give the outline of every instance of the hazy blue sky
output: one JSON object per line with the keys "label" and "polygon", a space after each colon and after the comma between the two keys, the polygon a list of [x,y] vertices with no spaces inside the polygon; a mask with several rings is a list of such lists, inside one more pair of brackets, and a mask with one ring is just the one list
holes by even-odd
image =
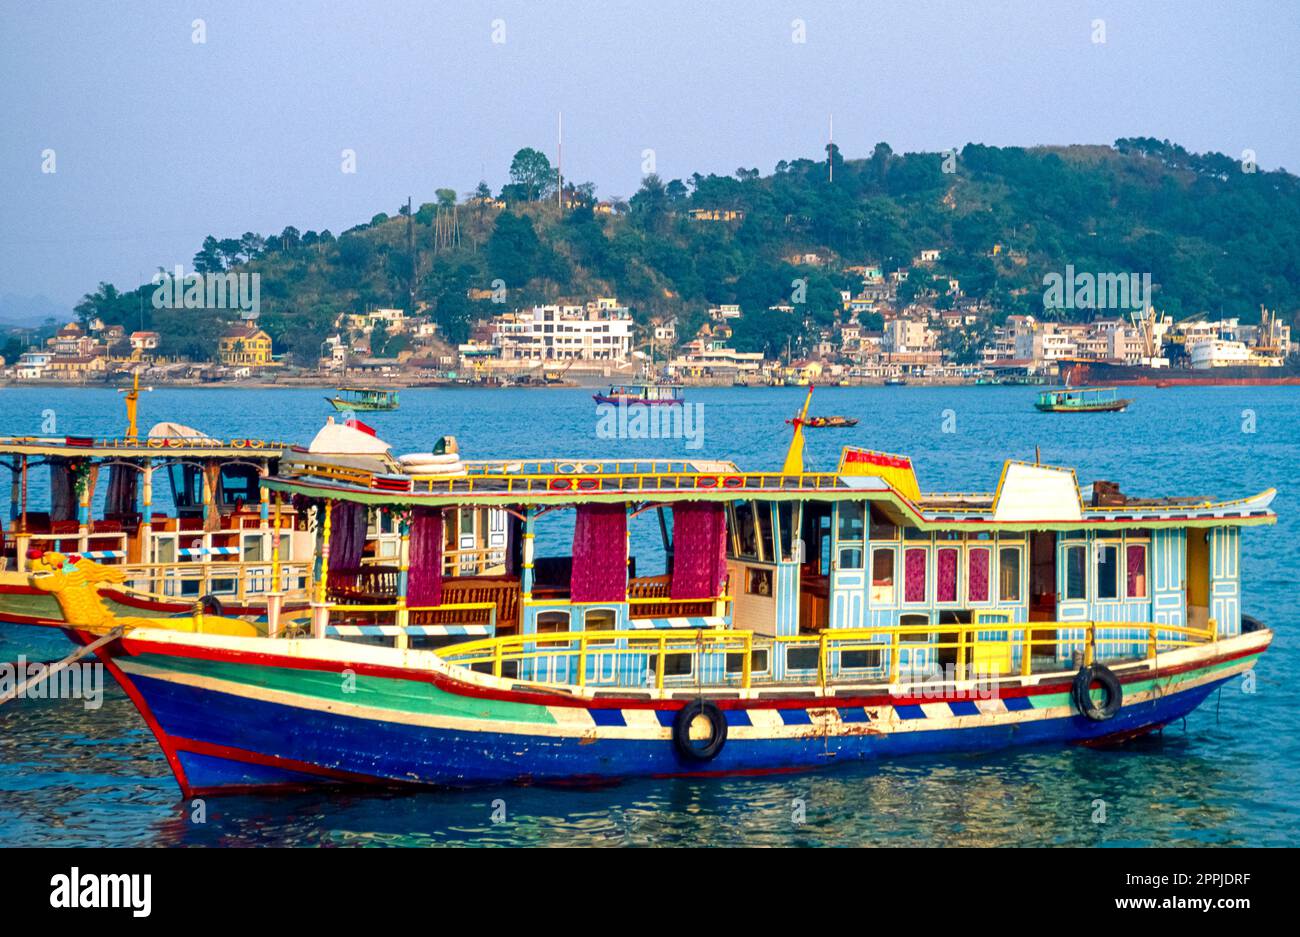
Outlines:
{"label": "hazy blue sky", "polygon": [[[596,182],[600,196],[632,195],[640,181],[642,150],[652,148],[664,178],[758,166],[766,174],[780,158],[821,157],[830,113],[845,158],[864,156],[882,139],[898,150],[937,150],[964,144],[1109,143],[1122,136],[1166,137],[1196,151],[1257,152],[1261,167],[1300,167],[1300,9],[1295,2],[987,2],[515,3],[280,2],[40,3],[0,2],[0,295],[44,295],[69,305],[103,278],[129,289],[159,265],[188,264],[204,236],[331,228],[335,233],[413,197],[418,205],[443,185],[466,193],[482,178],[498,190],[515,150],[528,144],[554,152],[557,112],[563,111],[565,177]],[[356,150],[357,173],[340,172],[343,149]],[[193,19],[206,22],[206,44],[192,42]],[[494,19],[505,20],[505,44],[491,42]],[[46,149],[56,151],[56,173],[41,172]],[[806,25],[806,43],[791,42],[796,18]],[[1105,44],[1092,42],[1095,19],[1105,20]]]}

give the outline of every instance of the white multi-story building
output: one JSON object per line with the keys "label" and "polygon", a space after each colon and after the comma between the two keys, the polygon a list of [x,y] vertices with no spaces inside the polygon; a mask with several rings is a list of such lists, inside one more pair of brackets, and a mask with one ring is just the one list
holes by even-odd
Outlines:
{"label": "white multi-story building", "polygon": [[502,360],[568,360],[625,362],[630,358],[633,344],[633,321],[626,307],[618,306],[614,300],[603,298],[582,306],[572,305],[535,306],[530,310],[519,310],[495,317],[492,343],[500,348]]}
{"label": "white multi-story building", "polygon": [[14,376],[20,380],[39,380],[45,376],[51,365],[52,354],[45,352],[24,352],[15,363]]}

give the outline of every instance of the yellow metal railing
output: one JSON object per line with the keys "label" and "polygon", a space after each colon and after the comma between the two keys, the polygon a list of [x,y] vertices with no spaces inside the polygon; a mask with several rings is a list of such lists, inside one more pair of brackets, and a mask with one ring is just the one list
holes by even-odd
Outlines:
{"label": "yellow metal railing", "polygon": [[[467,667],[490,662],[493,676],[501,677],[504,662],[520,662],[561,657],[576,659],[576,685],[585,686],[587,665],[592,654],[633,657],[656,657],[656,688],[663,689],[666,659],[669,654],[704,652],[743,653],[742,685],[750,686],[753,643],[753,632],[720,629],[710,630],[661,629],[657,632],[640,632],[636,630],[610,630],[520,635],[467,642],[440,650],[439,655],[450,662]],[[618,640],[627,640],[627,646],[617,646]]]}
{"label": "yellow metal railing", "polygon": [[[1017,622],[987,621],[965,624],[931,624],[851,629],[828,629],[814,635],[757,637],[752,632],[728,629],[705,630],[665,629],[654,631],[621,630],[573,631],[515,635],[456,644],[437,652],[447,661],[465,667],[491,663],[492,675],[500,677],[504,663],[576,658],[576,686],[585,686],[590,655],[656,657],[655,688],[663,689],[666,659],[669,654],[743,653],[740,687],[750,689],[754,648],[817,647],[817,683],[824,687],[831,678],[831,655],[852,651],[873,651],[888,656],[888,674],[891,684],[901,682],[901,654],[906,649],[956,650],[956,679],[1011,674],[1012,649],[1020,649],[1020,676],[1031,674],[1034,648],[1052,647],[1054,656],[1076,646],[1082,649],[1085,663],[1118,657],[1098,656],[1098,648],[1146,645],[1147,658],[1154,658],[1159,651],[1200,645],[1217,640],[1217,625],[1213,619],[1204,629],[1140,622]],[[975,649],[1005,651],[1006,667],[979,668]],[[927,637],[937,633],[957,635],[953,640],[907,642],[907,637]],[[1145,632],[1145,637],[1097,635],[1099,631],[1121,630]],[[979,640],[979,633],[1007,632],[1007,640]],[[1063,631],[1068,633],[1034,638],[1039,631]]]}

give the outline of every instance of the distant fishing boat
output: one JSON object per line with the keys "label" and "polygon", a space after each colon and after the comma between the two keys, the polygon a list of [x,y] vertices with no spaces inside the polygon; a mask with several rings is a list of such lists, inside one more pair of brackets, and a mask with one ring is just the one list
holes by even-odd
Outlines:
{"label": "distant fishing boat", "polygon": [[393,390],[357,387],[339,387],[336,396],[326,398],[337,411],[390,411],[398,409],[399,403],[398,392]]}
{"label": "distant fishing boat", "polygon": [[884,386],[903,386],[907,384],[907,379],[900,377],[889,377],[884,382]]}
{"label": "distant fishing boat", "polygon": [[1129,398],[1118,398],[1116,387],[1073,387],[1052,388],[1040,392],[1034,406],[1043,412],[1082,413],[1097,412],[1122,412],[1135,401]]}
{"label": "distant fishing boat", "polygon": [[647,382],[621,386],[612,386],[608,393],[595,393],[592,398],[599,404],[659,406],[657,405],[679,405],[684,403],[683,387],[679,384]]}
{"label": "distant fishing boat", "polygon": [[[846,428],[858,425],[859,419],[838,415],[827,416],[808,417],[802,421],[802,425],[812,428]],[[794,425],[797,418],[787,419],[786,424]]]}

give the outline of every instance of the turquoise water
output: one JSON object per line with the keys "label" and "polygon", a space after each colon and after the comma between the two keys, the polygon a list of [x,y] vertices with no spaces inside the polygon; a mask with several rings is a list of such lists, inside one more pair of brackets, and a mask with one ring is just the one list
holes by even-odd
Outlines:
{"label": "turquoise water", "polygon": [[[1279,525],[1243,534],[1243,608],[1276,629],[1278,638],[1260,665],[1254,694],[1234,683],[1164,735],[1117,750],[1035,749],[988,755],[903,760],[774,779],[634,782],[599,790],[504,789],[391,796],[327,795],[209,799],[204,817],[182,801],[150,733],[120,693],[91,713],[76,703],[16,702],[0,707],[0,845],[522,844],[897,845],[1300,845],[1300,747],[1293,725],[1300,700],[1289,674],[1297,660],[1298,504],[1290,483],[1300,461],[1299,388],[1133,388],[1136,404],[1127,414],[1045,415],[1032,410],[1033,388],[901,388],[818,389],[812,411],[860,417],[855,429],[811,431],[807,467],[832,469],[843,443],[912,454],[925,490],[992,490],[1004,458],[1033,459],[1077,467],[1081,483],[1105,477],[1132,493],[1238,496],[1277,486]],[[595,410],[587,390],[403,390],[401,411],[365,416],[398,451],[428,450],[441,434],[457,435],[465,456],[703,457],[732,459],[747,467],[779,466],[790,433],[783,421],[803,402],[799,389],[689,389],[688,400],[703,405],[704,446],[691,451],[682,440],[623,440],[598,437]],[[157,390],[141,399],[141,425],[164,419],[189,424],[215,436],[260,436],[306,442],[330,412],[319,390]],[[108,435],[122,432],[122,397],[106,391],[0,388],[4,434],[40,433],[52,410],[57,434]],[[634,529],[634,547],[646,572],[658,571],[657,531],[647,524]],[[548,542],[561,544],[566,532],[554,529]]]}

